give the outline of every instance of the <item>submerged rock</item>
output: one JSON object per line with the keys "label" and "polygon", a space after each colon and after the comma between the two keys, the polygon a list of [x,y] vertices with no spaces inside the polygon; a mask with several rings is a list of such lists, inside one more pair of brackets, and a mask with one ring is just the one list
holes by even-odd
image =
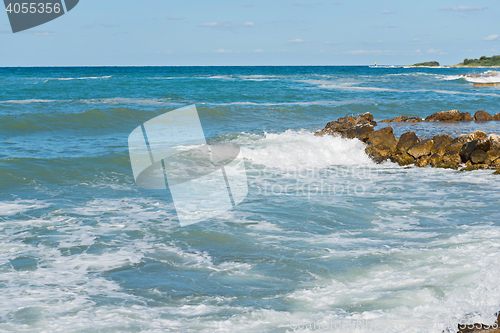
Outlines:
{"label": "submerged rock", "polygon": [[460,113],[460,121],[472,121],[473,119],[473,117],[469,114],[471,113],[466,112],[464,113]]}
{"label": "submerged rock", "polygon": [[443,111],[435,113],[425,118],[425,121],[431,121],[429,122],[440,121],[459,121],[461,120],[461,116],[459,111],[457,110],[450,110],[448,111]]}
{"label": "submerged rock", "polygon": [[476,112],[473,119],[477,122],[493,121],[495,119],[490,114],[482,110],[480,110]]}

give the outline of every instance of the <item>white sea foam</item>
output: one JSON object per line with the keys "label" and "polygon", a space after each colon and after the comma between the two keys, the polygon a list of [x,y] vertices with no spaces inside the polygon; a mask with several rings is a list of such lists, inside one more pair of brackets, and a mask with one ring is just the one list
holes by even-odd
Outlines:
{"label": "white sea foam", "polygon": [[40,99],[29,99],[27,100],[14,100],[0,101],[0,104],[22,104],[41,103],[62,102],[64,102],[64,100],[58,100]]}
{"label": "white sea foam", "polygon": [[102,79],[107,79],[112,77],[112,75],[107,75],[109,76],[91,77],[80,77],[72,78],[74,77],[54,78],[50,78],[46,80],[70,81],[68,80],[85,80]]}
{"label": "white sea foam", "polygon": [[18,200],[10,202],[6,201],[0,202],[0,216],[9,216],[26,212],[26,211],[43,208],[50,206],[51,205],[47,203],[39,200]]}
{"label": "white sea foam", "polygon": [[474,83],[500,83],[500,72],[496,71],[486,71],[486,72],[478,74],[467,74],[460,77],[462,77],[469,82]]}
{"label": "white sea foam", "polygon": [[339,137],[329,136],[316,136],[311,132],[303,130],[299,131],[288,130],[280,134],[270,133],[265,133],[264,136],[252,135],[242,135],[235,142],[242,145],[242,151],[245,158],[257,164],[261,164],[267,167],[282,168],[326,168],[331,166],[346,165],[374,165],[364,151],[365,147],[361,141],[345,139]]}

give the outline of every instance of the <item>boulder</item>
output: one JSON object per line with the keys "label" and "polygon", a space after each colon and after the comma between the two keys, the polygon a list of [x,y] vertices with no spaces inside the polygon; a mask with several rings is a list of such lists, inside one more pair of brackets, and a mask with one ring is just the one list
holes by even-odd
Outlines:
{"label": "boulder", "polygon": [[445,147],[445,151],[447,152],[455,150],[460,150],[464,143],[466,143],[468,140],[468,136],[469,135],[464,134],[460,135],[451,142],[450,144]]}
{"label": "boulder", "polygon": [[491,121],[494,120],[493,116],[492,116],[488,113],[482,110],[480,110],[476,112],[473,119],[477,122]]}
{"label": "boulder", "polygon": [[354,118],[357,123],[357,124],[364,123],[370,123],[374,121],[374,117],[368,112],[365,113],[358,116]]}
{"label": "boulder", "polygon": [[471,115],[469,114],[471,113],[466,112],[464,113],[460,113],[460,121],[472,121],[473,119]]}
{"label": "boulder", "polygon": [[430,162],[431,166],[435,167],[440,164],[443,163],[443,157],[440,155],[435,153],[430,156]]}
{"label": "boulder", "polygon": [[472,141],[482,139],[486,139],[487,137],[486,133],[478,130],[472,133],[468,136],[468,141]]}
{"label": "boulder", "polygon": [[368,139],[369,134],[374,131],[374,127],[369,123],[365,123],[363,124],[355,125],[344,132],[342,136],[349,139],[353,139],[356,138],[364,142]]}
{"label": "boulder", "polygon": [[393,162],[397,163],[401,166],[404,166],[412,164],[415,162],[414,158],[405,152],[403,152],[403,153],[395,155],[392,159]]}
{"label": "boulder", "polygon": [[393,151],[396,149],[397,142],[394,136],[392,127],[388,126],[378,130],[370,133],[366,142],[374,146],[384,146],[388,148]]}
{"label": "boulder", "polygon": [[409,118],[406,116],[398,116],[390,120],[390,122],[401,122]]}
{"label": "boulder", "polygon": [[496,113],[493,117],[493,120],[498,121],[500,121],[500,113]]}
{"label": "boulder", "polygon": [[482,140],[475,140],[465,143],[460,150],[459,154],[462,159],[463,162],[467,162],[470,158],[471,155],[474,150],[481,150],[485,152],[489,150],[490,148],[490,144],[488,140],[480,139]]}
{"label": "boulder", "polygon": [[499,175],[500,175],[500,168],[499,168],[492,174]]}
{"label": "boulder", "polygon": [[489,166],[486,164],[477,164],[473,165],[467,166],[459,170],[462,171],[472,171],[482,169],[489,169]]}
{"label": "boulder", "polygon": [[487,153],[491,161],[494,161],[500,158],[500,148],[490,148]]}
{"label": "boulder", "polygon": [[419,157],[430,155],[431,151],[434,142],[432,139],[428,139],[420,142],[414,145],[407,149],[407,153],[416,159],[421,158]]}
{"label": "boulder", "polygon": [[415,165],[418,167],[424,167],[430,164],[430,157],[428,156],[422,156],[416,160]]}
{"label": "boulder", "polygon": [[470,158],[473,164],[488,164],[490,163],[489,156],[487,153],[481,150],[475,150],[471,153]]}
{"label": "boulder", "polygon": [[443,163],[460,164],[462,161],[458,150],[454,150],[449,152],[448,152],[443,155]]}
{"label": "boulder", "polygon": [[432,121],[430,122],[439,121],[460,121],[461,119],[460,112],[457,110],[451,110],[447,111],[443,111],[435,113],[425,118],[425,121]]}
{"label": "boulder", "polygon": [[394,136],[392,127],[389,126],[373,132],[370,132],[366,141],[368,143],[368,147],[364,150],[375,162],[380,163],[385,160],[391,157],[394,153],[396,149],[397,141]]}
{"label": "boulder", "polygon": [[458,163],[448,162],[442,162],[444,163],[437,164],[436,167],[439,168],[453,169],[456,170],[459,168],[459,164]]}
{"label": "boulder", "polygon": [[434,136],[433,139],[434,143],[432,148],[431,149],[431,154],[435,154],[435,153],[441,156],[445,154],[446,152],[446,146],[448,146],[453,140],[452,136],[446,135],[437,135],[439,136]]}
{"label": "boulder", "polygon": [[422,118],[418,117],[408,117],[408,118],[402,121],[403,122],[407,123],[411,123],[422,122],[423,121]]}
{"label": "boulder", "polygon": [[399,152],[406,152],[407,149],[414,145],[418,143],[418,138],[414,132],[410,131],[402,134],[397,144],[396,149]]}
{"label": "boulder", "polygon": [[489,142],[490,140],[490,144],[491,148],[500,148],[500,135],[495,134],[490,134],[488,137]]}

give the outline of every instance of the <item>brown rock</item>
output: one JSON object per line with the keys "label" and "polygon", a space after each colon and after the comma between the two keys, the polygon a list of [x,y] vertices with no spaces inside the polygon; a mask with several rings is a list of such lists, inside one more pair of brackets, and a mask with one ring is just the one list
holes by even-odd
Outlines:
{"label": "brown rock", "polygon": [[440,155],[435,153],[430,156],[430,162],[431,166],[435,167],[439,164],[442,164],[443,162],[443,157]]}
{"label": "brown rock", "polygon": [[450,162],[444,162],[437,165],[436,166],[437,168],[441,168],[452,169],[457,170],[459,168],[459,164]]}
{"label": "brown rock", "polygon": [[390,122],[390,119],[385,119],[383,120],[377,121],[381,123],[387,122]]}
{"label": "brown rock", "polygon": [[422,156],[416,160],[415,165],[418,167],[424,167],[430,164],[430,157],[428,156]]}
{"label": "brown rock", "polygon": [[460,113],[460,121],[472,121],[473,119],[471,115],[469,114],[471,113],[466,112],[464,113]]}
{"label": "brown rock", "polygon": [[487,137],[486,133],[478,130],[472,133],[468,136],[468,141],[472,141],[482,139],[486,139]]}
{"label": "brown rock", "polygon": [[490,134],[488,137],[489,142],[490,140],[490,144],[491,148],[489,149],[496,148],[500,148],[500,135],[494,134]]}
{"label": "brown rock", "polygon": [[500,121],[500,113],[496,113],[493,117],[493,120],[498,121]]}
{"label": "brown rock", "polygon": [[450,110],[448,111],[443,111],[435,113],[425,118],[425,121],[460,121],[461,119],[460,112],[456,110]]}
{"label": "brown rock", "polygon": [[492,174],[499,175],[500,175],[500,168],[499,168]]}
{"label": "brown rock", "polygon": [[433,144],[434,143],[432,139],[428,139],[422,141],[411,147],[407,149],[407,153],[416,159],[421,158],[419,157],[430,155]]}
{"label": "brown rock", "polygon": [[385,160],[391,157],[394,153],[396,149],[397,142],[394,136],[392,127],[388,126],[379,130],[369,133],[366,142],[368,143],[368,147],[364,150],[375,162],[380,163]]}
{"label": "brown rock", "polygon": [[388,126],[386,127],[381,129],[370,133],[367,142],[372,145],[377,147],[378,146],[384,146],[393,151],[396,149],[397,142],[394,136],[392,127]]}
{"label": "brown rock", "polygon": [[500,168],[500,159],[495,159],[497,160],[494,160],[491,164],[492,167],[496,168]]}
{"label": "brown rock", "polygon": [[439,135],[433,137],[434,144],[431,150],[431,154],[437,153],[437,154],[443,156],[446,152],[446,146],[448,146],[453,140],[452,136],[446,135]]}
{"label": "brown rock", "polygon": [[364,123],[369,123],[373,122],[374,118],[369,112],[367,112],[356,117],[355,118],[357,124]]}
{"label": "brown rock", "polygon": [[343,137],[351,139],[357,138],[361,141],[365,142],[368,138],[369,134],[374,131],[374,127],[370,124],[368,123],[364,123],[366,124],[362,124],[356,125],[350,128],[346,131],[344,132]]}
{"label": "brown rock", "polygon": [[500,148],[491,148],[487,153],[491,161],[495,161],[496,159],[500,158]]}
{"label": "brown rock", "polygon": [[366,149],[365,148],[365,152],[374,162],[379,163],[383,163],[381,162],[385,161],[391,157],[393,153],[391,150],[380,146],[376,147],[372,145],[368,145]]}
{"label": "brown rock", "polygon": [[481,150],[475,150],[471,153],[470,158],[473,164],[488,164],[490,163],[489,156],[487,153]]}
{"label": "brown rock", "polygon": [[460,164],[462,161],[458,150],[454,150],[449,152],[448,152],[443,155],[443,163]]}
{"label": "brown rock", "polygon": [[390,120],[390,122],[401,122],[409,118],[406,116],[398,116]]}
{"label": "brown rock", "polygon": [[480,110],[476,112],[473,119],[478,122],[491,121],[493,120],[493,116],[492,116],[488,113],[482,110]]}
{"label": "brown rock", "polygon": [[423,122],[422,118],[418,117],[410,117],[406,119],[401,122],[409,123]]}
{"label": "brown rock", "polygon": [[414,145],[418,143],[418,138],[414,132],[410,131],[403,134],[401,136],[397,145],[396,150],[399,152],[406,152],[407,149]]}
{"label": "brown rock", "polygon": [[467,166],[459,170],[462,171],[472,171],[482,169],[489,169],[489,166],[486,164],[477,164],[473,165]]}
{"label": "brown rock", "polygon": [[414,158],[405,152],[402,153],[397,155],[396,154],[393,158],[393,162],[395,162],[399,164],[400,166],[404,166],[412,164],[415,162]]}
{"label": "brown rock", "polygon": [[469,160],[471,155],[474,150],[481,150],[485,152],[489,150],[490,148],[490,142],[487,140],[481,139],[483,140],[474,140],[470,142],[465,143],[460,150],[459,154],[462,159],[463,163]]}
{"label": "brown rock", "polygon": [[445,151],[447,152],[455,150],[460,150],[464,143],[466,143],[468,140],[468,135],[464,134],[462,135],[460,135],[456,138],[448,145],[445,147]]}

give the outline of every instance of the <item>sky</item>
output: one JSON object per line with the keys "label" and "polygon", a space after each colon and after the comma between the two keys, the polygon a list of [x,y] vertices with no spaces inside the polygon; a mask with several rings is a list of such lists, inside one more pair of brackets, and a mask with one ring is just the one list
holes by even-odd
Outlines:
{"label": "sky", "polygon": [[289,1],[281,0],[139,0],[80,0],[79,4],[70,12],[48,23],[16,34],[12,33],[6,12],[0,13],[0,67],[9,66],[179,66],[292,65],[370,65],[374,63],[385,65],[406,65],[418,62],[435,60],[444,65],[458,64],[465,58],[476,58],[500,54],[500,0],[408,0],[404,1],[344,0]]}

